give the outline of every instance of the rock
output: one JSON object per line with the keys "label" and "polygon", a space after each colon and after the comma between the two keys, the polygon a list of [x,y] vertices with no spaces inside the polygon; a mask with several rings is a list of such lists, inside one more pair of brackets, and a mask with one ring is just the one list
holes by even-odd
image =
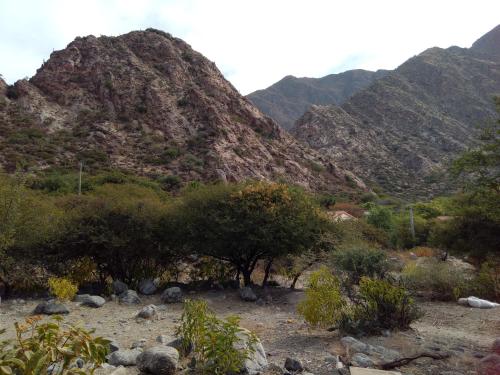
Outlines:
{"label": "rock", "polygon": [[69,314],[69,312],[68,308],[64,305],[53,300],[52,300],[50,301],[43,302],[37,305],[34,311],[34,314],[57,315],[60,315]]}
{"label": "rock", "polygon": [[458,304],[463,306],[467,306],[469,305],[468,302],[468,298],[459,298],[457,302]]}
{"label": "rock", "polygon": [[157,375],[171,375],[175,373],[179,359],[179,352],[174,348],[166,346],[156,346],[158,347],[153,347],[146,350],[139,355],[137,359],[137,366],[140,371]]}
{"label": "rock", "polygon": [[[250,375],[257,375],[267,367],[268,363],[263,345],[257,337],[256,341],[253,345],[253,351],[245,361],[242,369],[240,370],[244,373]],[[239,350],[248,349],[250,345],[249,340],[251,333],[247,330],[241,327],[241,331],[237,333],[239,340],[235,343],[234,347]]]}
{"label": "rock", "polygon": [[110,341],[109,345],[110,353],[112,353],[116,351],[120,350],[120,346],[118,342],[116,340],[109,338],[107,339]]}
{"label": "rock", "polygon": [[119,296],[119,301],[120,303],[129,304],[140,304],[141,302],[140,298],[138,296],[136,291],[132,290],[127,290]]}
{"label": "rock", "polygon": [[500,374],[500,355],[494,353],[485,357],[479,361],[478,370],[478,375],[496,375]]}
{"label": "rock", "polygon": [[270,363],[261,373],[261,375],[282,375],[285,373],[284,369],[277,365]]}
{"label": "rock", "polygon": [[143,352],[137,348],[136,349],[124,350],[119,350],[114,352],[109,355],[108,362],[110,365],[117,366],[134,366],[137,362],[137,357]]}
{"label": "rock", "polygon": [[94,308],[98,308],[102,307],[105,303],[107,301],[103,298],[99,296],[94,296],[86,294],[82,294],[84,295],[76,295],[74,301],[76,302],[80,302],[82,306],[85,306]]}
{"label": "rock", "polygon": [[284,368],[289,371],[294,372],[299,372],[304,370],[302,363],[299,360],[288,357],[287,357],[285,361]]}
{"label": "rock", "polygon": [[[485,309],[488,309],[498,307],[500,306],[500,304],[475,297],[473,296],[471,296],[467,298],[466,297],[467,303],[470,307]],[[464,304],[464,299],[459,299],[459,304]]]}
{"label": "rock", "polygon": [[141,309],[137,315],[137,317],[145,319],[152,319],[156,317],[157,317],[157,306],[153,304],[149,304],[151,305],[146,306],[142,309]]}
{"label": "rock", "polygon": [[141,349],[145,347],[147,342],[147,339],[143,338],[138,341],[133,342],[130,348],[130,349],[134,349],[139,348]]}
{"label": "rock", "polygon": [[241,299],[245,301],[253,302],[257,301],[258,298],[257,297],[253,290],[249,287],[244,287],[240,289],[239,294]]}
{"label": "rock", "polygon": [[128,285],[124,283],[119,280],[115,280],[112,284],[113,292],[116,295],[120,295],[127,291],[128,289]]}
{"label": "rock", "polygon": [[[395,360],[400,357],[400,353],[394,350],[388,349],[382,346],[373,346],[362,342],[350,336],[346,336],[341,339],[341,343],[342,343],[346,350],[347,354],[351,356],[351,362],[354,354],[363,354],[367,356],[372,362],[387,362]],[[362,356],[358,358],[362,362],[365,358]],[[360,366],[361,367],[368,367],[366,366]]]}
{"label": "rock", "polygon": [[144,295],[151,295],[155,294],[157,290],[157,286],[155,285],[154,281],[150,279],[145,279],[147,280],[142,280],[139,284],[138,289],[139,293],[143,294]]}
{"label": "rock", "polygon": [[[157,342],[165,345],[169,342],[170,338],[168,336],[164,335],[158,335],[156,339]],[[168,345],[171,346],[173,345]]]}
{"label": "rock", "polygon": [[415,260],[419,258],[418,257],[415,253],[411,252],[410,251],[409,257],[411,260]]}
{"label": "rock", "polygon": [[182,302],[183,297],[181,289],[178,287],[170,287],[172,288],[168,288],[162,293],[161,298],[162,302],[167,303],[178,303]]}
{"label": "rock", "polygon": [[355,353],[351,358],[351,364],[354,366],[362,367],[364,368],[371,367],[375,366],[375,364],[371,358],[365,354],[363,353]]}
{"label": "rock", "polygon": [[368,345],[350,336],[345,336],[347,337],[344,337],[340,340],[342,344],[345,348],[348,353],[349,354],[359,353],[358,352],[364,353],[368,351]]}

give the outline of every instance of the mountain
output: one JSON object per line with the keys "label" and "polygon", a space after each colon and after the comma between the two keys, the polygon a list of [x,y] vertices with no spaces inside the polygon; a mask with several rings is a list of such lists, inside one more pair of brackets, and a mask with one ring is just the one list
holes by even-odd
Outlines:
{"label": "mountain", "polygon": [[407,197],[424,197],[449,191],[450,185],[445,176],[444,171],[451,159],[473,144],[478,125],[483,124],[496,117],[492,96],[500,94],[500,27],[496,27],[468,48],[451,47],[446,49],[431,48],[405,62],[395,70],[354,95],[340,107],[335,105],[313,107],[298,121],[291,133],[299,139],[375,184],[392,193]]}
{"label": "mountain", "polygon": [[87,171],[116,168],[153,176],[164,175],[186,181],[197,180],[210,181],[217,180],[238,181],[246,179],[285,180],[313,189],[333,191],[349,188],[346,181],[362,183],[354,175],[298,142],[238,93],[219,71],[216,66],[181,40],[161,31],[150,29],[113,37],[78,37],[63,50],[54,52],[30,80],[21,80],[8,87],[2,80],[0,88],[0,165],[9,172],[19,166],[32,170],[60,167],[76,169],[79,160],[83,160]]}
{"label": "mountain", "polygon": [[287,76],[271,86],[263,90],[259,90],[252,93],[247,96],[262,112],[277,121],[283,128],[288,129],[292,128],[296,120],[301,117],[308,108],[312,105],[341,104],[355,93],[368,86],[375,80],[386,75],[389,71],[379,70],[375,72],[357,69],[359,70],[351,70],[337,74],[333,74],[320,78],[299,78],[292,76]]}

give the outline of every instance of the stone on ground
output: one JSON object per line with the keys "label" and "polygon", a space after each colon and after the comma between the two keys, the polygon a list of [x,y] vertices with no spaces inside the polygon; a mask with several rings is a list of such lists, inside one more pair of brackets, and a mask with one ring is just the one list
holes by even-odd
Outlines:
{"label": "stone on ground", "polygon": [[128,290],[123,293],[119,295],[119,299],[120,303],[129,304],[140,304],[141,302],[140,298],[138,296],[136,291],[132,290]]}
{"label": "stone on ground", "polygon": [[156,346],[146,350],[139,355],[137,359],[137,367],[143,372],[150,373],[156,375],[171,375],[175,373],[179,359],[179,352],[174,348],[166,346]]}
{"label": "stone on ground", "polygon": [[115,280],[112,284],[114,294],[118,295],[122,294],[128,290],[128,285],[119,280]]}
{"label": "stone on ground", "polygon": [[[261,341],[257,338],[255,343],[253,345],[253,353],[251,352],[249,356],[245,361],[241,370],[241,372],[250,375],[257,375],[267,367],[268,363],[265,351]],[[234,346],[237,350],[241,350],[248,349],[252,348],[250,342],[251,332],[243,328],[239,328],[242,330],[236,334],[239,339]]]}
{"label": "stone on ground", "polygon": [[106,300],[102,297],[85,294],[81,295],[76,295],[74,301],[77,302],[81,303],[82,306],[85,306],[95,308],[99,308],[101,307],[105,304]]}
{"label": "stone on ground", "polygon": [[254,291],[249,287],[244,287],[240,289],[239,294],[241,299],[245,301],[251,302],[255,302],[258,299]]}
{"label": "stone on ground", "polygon": [[157,287],[152,279],[145,279],[140,282],[138,288],[139,293],[143,294],[144,295],[152,295],[156,293],[157,289]]}
{"label": "stone on ground", "polygon": [[350,374],[353,375],[401,375],[401,373],[397,371],[388,371],[373,369],[364,368],[356,367],[350,367]]}
{"label": "stone on ground", "polygon": [[46,301],[41,303],[37,305],[34,311],[34,314],[55,315],[60,315],[69,314],[69,312],[68,308],[64,305],[56,301],[52,300],[50,301]]}
{"label": "stone on ground", "polygon": [[156,305],[152,304],[146,306],[139,311],[137,315],[137,317],[145,319],[152,319],[156,317],[157,317],[158,312],[157,314],[158,309]]}
{"label": "stone on ground", "polygon": [[178,287],[170,287],[172,288],[168,288],[162,293],[161,298],[162,302],[167,303],[178,303],[182,302],[183,297],[181,289]]}
{"label": "stone on ground", "polygon": [[341,339],[341,343],[345,348],[348,355],[351,356],[351,362],[358,367],[372,367],[374,364],[388,362],[395,360],[400,357],[400,353],[394,350],[389,349],[382,346],[374,346],[360,341],[350,336],[346,336]]}
{"label": "stone on ground", "polygon": [[292,372],[299,372],[304,370],[302,363],[301,364],[300,360],[288,357],[287,357],[284,365],[285,369]]}
{"label": "stone on ground", "polygon": [[109,355],[108,362],[110,365],[117,366],[135,366],[137,362],[137,358],[143,351],[139,349],[131,349],[129,350],[119,350],[114,352]]}

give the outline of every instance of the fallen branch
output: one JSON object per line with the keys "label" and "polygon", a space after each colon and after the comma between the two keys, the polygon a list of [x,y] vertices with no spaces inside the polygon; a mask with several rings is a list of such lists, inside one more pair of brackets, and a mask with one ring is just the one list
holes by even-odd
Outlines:
{"label": "fallen branch", "polygon": [[419,358],[426,357],[438,360],[450,358],[450,354],[446,353],[442,354],[434,353],[423,352],[425,353],[418,354],[414,356],[402,358],[391,362],[384,363],[378,366],[383,370],[387,370],[394,369],[394,368],[406,365],[414,360],[418,359]]}

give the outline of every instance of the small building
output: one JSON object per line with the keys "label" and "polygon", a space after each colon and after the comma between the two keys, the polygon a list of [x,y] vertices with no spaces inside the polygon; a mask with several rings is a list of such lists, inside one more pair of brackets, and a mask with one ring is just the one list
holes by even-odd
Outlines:
{"label": "small building", "polygon": [[333,222],[341,222],[349,220],[357,220],[357,218],[345,211],[331,211],[330,213],[329,211],[329,216]]}

